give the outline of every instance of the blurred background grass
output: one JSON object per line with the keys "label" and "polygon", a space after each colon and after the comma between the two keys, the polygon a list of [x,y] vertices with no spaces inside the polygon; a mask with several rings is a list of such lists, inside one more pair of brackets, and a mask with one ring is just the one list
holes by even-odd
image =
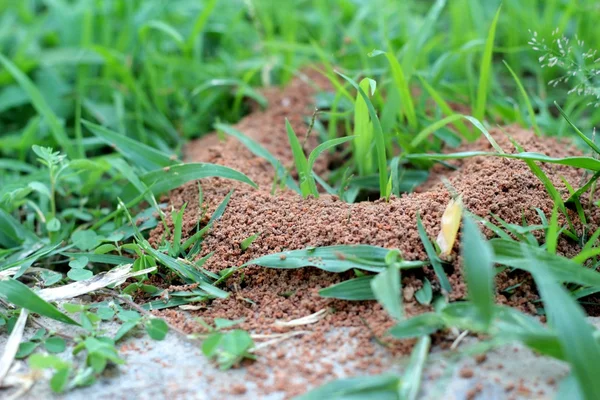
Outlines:
{"label": "blurred background grass", "polygon": [[[426,20],[432,1],[359,0],[303,0],[290,2],[270,0],[147,1],[125,0],[29,0],[17,1],[5,0],[0,3],[0,52],[31,78],[52,109],[63,123],[71,140],[83,147],[88,155],[98,151],[103,144],[85,132],[76,121],[79,117],[99,123],[159,149],[179,149],[186,139],[197,137],[210,130],[216,120],[235,121],[245,113],[242,97],[259,97],[252,88],[266,85],[285,84],[300,66],[313,62],[329,63],[354,76],[368,76],[379,80],[380,86],[393,85],[384,57],[369,58],[367,54],[374,49],[394,50],[405,67],[415,70],[411,83],[418,86],[417,76],[425,79],[449,101],[472,104],[477,88],[481,54],[491,21],[500,1],[453,0],[447,3],[436,22]],[[551,88],[546,83],[565,72],[555,68],[541,68],[537,53],[527,44],[534,32],[550,42],[553,30],[585,41],[585,47],[600,49],[600,37],[595,23],[600,15],[600,5],[595,1],[564,1],[504,0],[497,28],[487,119],[493,123],[528,122],[512,77],[500,62],[505,59],[523,82],[534,104],[540,126],[547,134],[562,134],[566,126],[553,109],[552,102],[559,101],[583,131],[598,123],[600,113],[585,106],[588,101],[580,97],[567,95],[564,87]],[[55,142],[43,118],[36,129],[26,130],[37,115],[26,92],[6,69],[0,69],[0,153],[4,157],[28,160],[32,143],[45,144],[61,150],[65,145]],[[403,46],[416,35],[423,35],[424,28],[432,32],[410,54]]]}

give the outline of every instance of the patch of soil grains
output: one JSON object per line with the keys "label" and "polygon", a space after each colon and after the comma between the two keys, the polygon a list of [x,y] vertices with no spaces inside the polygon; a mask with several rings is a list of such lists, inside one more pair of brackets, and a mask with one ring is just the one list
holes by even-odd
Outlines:
{"label": "patch of soil grains", "polygon": [[[553,203],[542,184],[522,161],[488,157],[478,157],[455,162],[456,171],[436,165],[429,180],[414,193],[391,199],[347,204],[329,195],[305,199],[286,189],[271,193],[274,171],[267,161],[252,154],[243,144],[232,138],[220,139],[213,134],[190,143],[186,149],[186,161],[207,162],[229,166],[244,173],[260,186],[258,190],[238,182],[215,178],[201,180],[204,202],[208,212],[204,216],[199,205],[198,182],[191,182],[171,192],[168,201],[175,210],[187,203],[184,219],[184,239],[195,232],[199,218],[203,224],[231,189],[235,190],[224,214],[204,240],[201,257],[214,252],[203,267],[214,272],[233,267],[267,254],[313,246],[367,244],[399,249],[406,260],[425,260],[426,256],[416,228],[416,214],[420,213],[429,237],[437,237],[442,213],[451,197],[440,177],[445,176],[458,193],[462,194],[465,207],[475,214],[486,217],[493,213],[510,223],[540,224],[535,207],[550,215]],[[248,376],[265,392],[282,391],[288,398],[303,392],[309,388],[347,373],[377,373],[391,364],[392,355],[409,353],[413,344],[412,340],[396,341],[384,340],[391,346],[385,349],[373,338],[382,338],[393,322],[377,302],[351,302],[322,298],[317,294],[320,289],[347,279],[352,275],[327,273],[317,269],[277,270],[252,266],[228,280],[229,298],[212,300],[205,308],[190,313],[211,322],[213,318],[246,319],[240,327],[259,334],[271,334],[297,330],[309,332],[261,351],[258,361],[247,367]],[[268,89],[263,92],[269,102],[267,110],[255,110],[234,127],[261,144],[288,167],[294,162],[285,131],[286,117],[303,142],[307,131],[307,122],[314,110],[314,96],[319,89],[329,89],[327,80],[313,72],[303,72],[284,89]],[[558,157],[580,154],[573,146],[552,139],[536,137],[533,133],[513,125],[490,131],[504,151],[512,152],[513,147],[507,136],[511,136],[527,150]],[[504,272],[497,277],[498,301],[531,312],[538,297],[531,279],[526,274]],[[413,272],[402,277],[405,314],[409,317],[431,310],[415,301],[414,294],[421,286],[423,274],[435,285],[437,281],[432,270],[426,267],[423,272]],[[560,177],[577,187],[583,178],[580,171],[563,166],[541,165],[545,172],[565,197],[569,194]],[[154,312],[188,333],[201,332],[202,327],[177,308]],[[458,239],[448,272],[453,289],[449,299],[463,299],[466,290],[460,271]],[[274,327],[276,320],[288,321],[306,316],[325,309],[325,317],[313,324],[292,328]],[[562,238],[559,243],[559,253],[570,256],[577,252],[576,246]],[[457,150],[493,150],[488,142],[483,139]],[[314,169],[320,174],[326,174],[329,159],[324,154]],[[256,233],[261,234],[244,253],[240,248],[240,242]],[[150,242],[158,245],[165,233],[161,225],[151,235]],[[307,152],[318,143],[314,136],[305,141]],[[523,283],[507,295],[501,291],[517,283]],[[268,379],[265,370],[276,371],[273,379]],[[246,389],[237,386],[231,391],[242,394]],[[599,221],[598,214],[589,215],[591,221]],[[438,342],[446,340],[440,335],[435,335]]]}

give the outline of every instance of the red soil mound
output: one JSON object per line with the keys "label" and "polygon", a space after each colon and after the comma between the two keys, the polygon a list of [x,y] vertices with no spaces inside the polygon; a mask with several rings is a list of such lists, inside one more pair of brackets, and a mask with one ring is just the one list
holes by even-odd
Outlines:
{"label": "red soil mound", "polygon": [[[416,228],[416,214],[420,213],[429,236],[437,237],[441,216],[451,196],[438,178],[443,174],[463,197],[465,208],[485,218],[492,212],[509,223],[521,224],[523,217],[530,224],[540,224],[535,207],[550,215],[553,203],[542,184],[522,161],[479,157],[456,162],[460,169],[452,171],[436,166],[431,179],[416,193],[389,200],[348,204],[328,195],[304,200],[294,193],[283,191],[270,195],[274,172],[268,162],[255,156],[235,139],[217,140],[214,134],[188,144],[186,151],[187,160],[223,164],[243,172],[260,185],[258,191],[239,183],[215,178],[201,181],[205,202],[211,214],[231,188],[235,191],[224,214],[204,240],[202,255],[215,252],[204,266],[213,271],[240,265],[262,255],[311,246],[324,246],[338,244],[368,244],[399,249],[406,260],[425,260],[426,256]],[[325,336],[332,326],[353,327],[353,333],[362,343],[360,347],[366,358],[372,352],[372,335],[381,336],[393,323],[376,302],[347,302],[321,298],[317,290],[350,277],[327,273],[313,268],[290,271],[274,270],[258,267],[244,269],[244,278],[233,276],[228,283],[232,294],[228,299],[211,301],[206,310],[193,312],[209,321],[214,317],[246,319],[241,327],[260,333],[276,331],[272,324],[277,319],[291,320],[325,309],[332,311],[322,321],[308,327],[314,334],[300,339],[310,346],[326,345]],[[235,127],[259,142],[286,165],[291,165],[292,157],[285,131],[284,118],[288,118],[299,136],[304,137],[306,127],[304,116],[313,114],[315,89],[297,77],[285,90],[275,89],[265,91],[270,104],[267,110],[253,112]],[[504,133],[508,133],[526,149],[558,157],[580,154],[575,148],[548,138],[538,138],[528,131],[511,126],[491,132],[505,151],[512,151],[512,146]],[[527,275],[517,272],[499,274],[497,281],[499,291],[518,282],[525,282],[509,295],[498,294],[498,301],[534,311],[532,302],[538,298]],[[171,192],[169,202],[176,209],[188,202],[184,220],[184,233],[193,234],[200,215],[197,183],[190,183]],[[544,170],[564,196],[569,196],[561,177],[574,186],[581,184],[582,172],[569,167],[542,165]],[[409,316],[429,310],[416,302],[412,294],[422,286],[420,276],[407,274],[403,279],[405,313]],[[453,258],[454,271],[448,271],[453,289],[451,299],[463,298],[465,290],[461,277],[458,257]],[[201,327],[189,322],[174,309],[157,313],[189,331],[200,331]],[[561,238],[558,251],[569,256],[577,252],[577,246]],[[244,253],[240,248],[240,243],[255,232],[261,234]],[[492,150],[487,140],[480,140],[463,149]],[[158,243],[164,233],[161,225],[151,234],[151,242]],[[327,161],[325,157],[317,167],[319,173],[326,172]],[[435,284],[437,278],[427,267],[423,273]],[[326,86],[323,79],[313,74],[310,78],[322,87]],[[408,350],[410,342],[396,344],[396,350]],[[300,368],[285,360],[286,368]],[[314,147],[316,140],[310,139],[307,144]],[[590,220],[599,221],[595,213]]]}

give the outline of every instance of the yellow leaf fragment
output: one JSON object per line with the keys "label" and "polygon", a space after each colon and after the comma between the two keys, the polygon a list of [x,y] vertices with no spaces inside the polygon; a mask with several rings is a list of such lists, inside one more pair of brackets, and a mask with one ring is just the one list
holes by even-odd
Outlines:
{"label": "yellow leaf fragment", "polygon": [[454,245],[462,217],[462,199],[460,195],[455,199],[451,199],[442,215],[440,232],[436,240],[441,250],[441,255],[446,256],[450,254]]}

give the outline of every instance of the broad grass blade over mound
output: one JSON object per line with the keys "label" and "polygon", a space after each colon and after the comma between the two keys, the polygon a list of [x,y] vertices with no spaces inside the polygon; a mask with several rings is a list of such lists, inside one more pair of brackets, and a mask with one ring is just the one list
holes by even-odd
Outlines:
{"label": "broad grass blade over mound", "polygon": [[372,281],[377,275],[365,275],[336,284],[320,290],[319,293],[320,297],[333,298],[354,301],[377,300],[372,288]]}
{"label": "broad grass blade over mound", "polygon": [[102,140],[107,144],[111,146],[134,164],[145,170],[151,170],[168,166],[178,162],[176,156],[167,154],[154,148],[126,136],[122,133],[118,133],[99,125],[86,121],[82,121],[82,124],[88,128],[91,132]]}
{"label": "broad grass blade over mound", "polygon": [[524,270],[535,275],[545,274],[551,276],[556,280],[560,282],[576,283],[585,286],[600,287],[600,273],[586,267],[570,259],[554,254],[547,252],[545,249],[527,244],[505,239],[493,239],[489,241],[493,250],[493,262],[499,264],[508,266]]}
{"label": "broad grass blade over mound", "polygon": [[[329,246],[287,251],[260,257],[249,262],[243,265],[258,265],[271,268],[286,269],[294,269],[311,266],[330,272],[340,273],[355,268],[367,271],[379,272],[387,268],[386,255],[391,251],[385,248],[367,245],[340,245],[338,246]],[[422,262],[403,261],[399,263],[402,268],[417,268],[427,264]]]}
{"label": "broad grass blade over mound", "polygon": [[569,166],[579,168],[588,169],[595,172],[600,171],[600,161],[592,157],[577,156],[558,158],[551,157],[543,154],[530,152],[525,152],[513,154],[506,153],[500,154],[500,153],[477,151],[470,151],[468,152],[462,152],[446,154],[411,154],[405,155],[405,158],[411,160],[448,160],[469,158],[479,156],[493,156],[513,159],[537,161]]}
{"label": "broad grass blade over mound", "polygon": [[[178,187],[190,181],[211,177],[217,177],[236,180],[257,188],[256,184],[244,174],[228,167],[215,164],[201,163],[187,163],[168,167],[149,172],[140,177],[141,181],[155,194],[163,193]],[[134,186],[130,182],[123,190],[124,198],[128,200],[134,197],[137,192]]]}

